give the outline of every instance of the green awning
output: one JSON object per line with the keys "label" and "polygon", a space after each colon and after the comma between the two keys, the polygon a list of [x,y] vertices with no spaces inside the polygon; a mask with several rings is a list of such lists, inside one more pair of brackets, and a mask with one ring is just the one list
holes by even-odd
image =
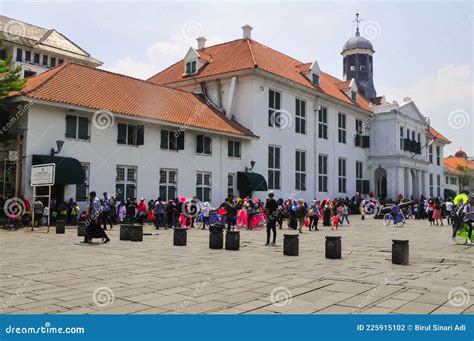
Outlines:
{"label": "green awning", "polygon": [[444,189],[444,197],[445,199],[449,197],[451,197],[453,200],[457,195],[456,191],[449,189]]}
{"label": "green awning", "polygon": [[267,183],[265,179],[262,175],[257,173],[243,172],[237,172],[237,189],[241,192],[246,193],[250,193],[254,191],[267,191]]}
{"label": "green awning", "polygon": [[68,157],[62,157],[42,155],[33,155],[32,165],[53,163],[56,165],[55,170],[55,184],[59,185],[74,184],[83,184],[85,181],[85,175],[83,167],[81,163],[76,159]]}

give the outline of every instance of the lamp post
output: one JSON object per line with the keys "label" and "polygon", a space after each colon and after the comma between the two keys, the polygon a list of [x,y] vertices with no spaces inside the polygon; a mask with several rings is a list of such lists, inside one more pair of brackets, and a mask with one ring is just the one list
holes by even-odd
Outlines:
{"label": "lamp post", "polygon": [[51,148],[51,155],[52,157],[56,154],[60,153],[64,144],[64,141],[60,140],[57,140],[56,143],[57,147],[57,151],[54,150],[54,148]]}

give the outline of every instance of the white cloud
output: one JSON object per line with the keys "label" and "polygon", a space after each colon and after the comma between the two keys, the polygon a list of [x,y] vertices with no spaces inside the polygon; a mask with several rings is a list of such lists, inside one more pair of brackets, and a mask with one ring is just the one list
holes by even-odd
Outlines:
{"label": "white cloud", "polygon": [[[386,94],[387,99],[393,98],[398,101],[401,102],[404,97],[411,97],[415,102],[422,113],[426,116],[430,117],[432,126],[448,137],[453,143],[446,148],[449,154],[461,147],[469,154],[474,155],[474,138],[472,133],[474,124],[473,109],[474,83],[471,76],[471,65],[464,65],[448,65],[437,70],[436,73],[421,79],[406,88],[386,88],[380,89],[379,94]],[[450,113],[457,112],[465,112],[469,117],[461,129],[455,126],[449,121]]]}
{"label": "white cloud", "polygon": [[[168,41],[157,41],[147,48],[146,59],[145,61],[138,61],[129,57],[116,61],[112,66],[107,68],[109,71],[121,73],[142,79],[146,79],[150,77],[175,63],[183,58],[189,48],[192,47],[196,48],[197,45],[196,40],[179,33],[180,34],[173,34]],[[208,47],[220,41],[218,37],[212,37],[206,43]]]}

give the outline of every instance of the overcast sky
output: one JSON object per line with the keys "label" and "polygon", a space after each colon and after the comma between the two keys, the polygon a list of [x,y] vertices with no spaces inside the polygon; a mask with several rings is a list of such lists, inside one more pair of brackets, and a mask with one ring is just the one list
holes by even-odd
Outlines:
{"label": "overcast sky", "polygon": [[473,2],[382,1],[372,2],[341,1],[337,2],[229,2],[215,1],[209,2],[107,1],[0,1],[0,14],[43,27],[56,29],[104,63],[103,68],[145,79],[182,58],[190,46],[196,46],[195,36],[204,35],[210,45],[241,38],[241,26],[248,24],[254,27],[251,38],[304,62],[317,60],[321,70],[342,78],[342,59],[340,54],[343,43],[355,33],[354,15],[358,11],[362,19],[361,33],[371,40],[376,51],[374,58],[375,84],[378,94],[385,94],[387,99],[401,101],[405,97],[411,97],[425,116],[430,116],[432,125],[452,141],[445,153],[451,154],[461,147],[474,156],[473,75],[473,31],[474,17]]}

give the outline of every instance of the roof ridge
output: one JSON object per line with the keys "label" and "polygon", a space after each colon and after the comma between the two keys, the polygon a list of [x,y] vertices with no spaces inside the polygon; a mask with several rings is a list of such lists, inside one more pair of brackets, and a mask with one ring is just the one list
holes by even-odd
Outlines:
{"label": "roof ridge", "polygon": [[3,17],[8,19],[11,20],[19,22],[23,24],[44,30],[46,30],[47,31],[48,29],[26,22],[21,20],[9,17],[4,15],[0,15],[0,17]]}
{"label": "roof ridge", "polygon": [[258,67],[258,64],[256,60],[250,43],[250,39],[246,39],[247,44],[249,48],[252,59],[254,66],[254,67]]}
{"label": "roof ridge", "polygon": [[47,32],[37,41],[36,45],[39,44],[40,44],[49,37],[54,30],[55,29],[51,29],[47,30]]}
{"label": "roof ridge", "polygon": [[38,78],[45,74],[46,73],[50,73],[45,79],[41,81],[36,85],[32,87],[32,88],[25,91],[22,90],[18,92],[18,95],[26,95],[34,91],[39,89],[40,87],[44,85],[62,70],[71,64],[74,64],[71,62],[65,62],[65,63],[58,65],[55,67],[51,68],[43,73],[40,74],[30,78],[31,79]]}

